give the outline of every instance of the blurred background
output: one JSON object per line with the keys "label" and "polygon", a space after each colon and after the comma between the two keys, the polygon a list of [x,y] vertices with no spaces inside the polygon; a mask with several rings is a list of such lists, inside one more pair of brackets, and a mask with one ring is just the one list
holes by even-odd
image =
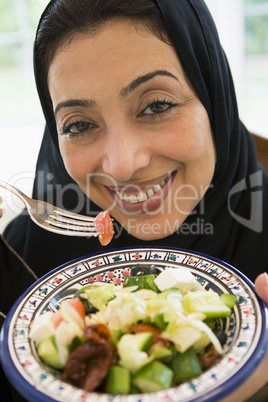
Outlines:
{"label": "blurred background", "polygon": [[[44,120],[35,87],[32,63],[32,49],[36,26],[42,11],[49,1],[45,0],[0,0],[0,154],[0,179],[16,186],[27,194],[31,195],[36,162],[44,128]],[[250,130],[268,139],[268,0],[205,0],[215,20],[223,46],[227,55],[232,71],[236,89],[241,119]],[[0,207],[5,209],[4,217],[0,221],[0,233],[4,230],[5,226],[22,209],[23,205],[20,201],[0,188],[0,195],[3,199],[0,203]]]}

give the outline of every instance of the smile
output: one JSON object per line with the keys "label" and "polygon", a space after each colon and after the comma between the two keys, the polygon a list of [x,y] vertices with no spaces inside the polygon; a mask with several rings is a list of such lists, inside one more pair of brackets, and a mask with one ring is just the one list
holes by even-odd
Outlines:
{"label": "smile", "polygon": [[171,175],[168,175],[165,179],[161,181],[161,183],[153,185],[145,191],[141,191],[137,194],[136,195],[132,194],[128,195],[122,192],[117,191],[116,193],[120,199],[121,200],[132,204],[139,203],[146,201],[154,196],[157,192],[161,190],[169,180],[171,177]]}
{"label": "smile", "polygon": [[175,172],[172,172],[164,177],[160,178],[158,183],[156,179],[151,184],[135,185],[127,185],[120,189],[114,189],[108,188],[115,201],[119,207],[123,210],[128,213],[135,213],[133,214],[146,213],[158,209],[164,200],[167,196],[171,187],[171,184],[175,176]]}

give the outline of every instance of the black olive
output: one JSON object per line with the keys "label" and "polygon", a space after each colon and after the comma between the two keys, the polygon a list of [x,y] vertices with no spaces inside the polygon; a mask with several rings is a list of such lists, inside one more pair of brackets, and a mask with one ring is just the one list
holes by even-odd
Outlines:
{"label": "black olive", "polygon": [[154,274],[156,275],[161,271],[154,265],[138,264],[132,267],[131,268],[130,276],[138,276]]}
{"label": "black olive", "polygon": [[216,330],[216,335],[222,347],[226,342],[227,340],[227,334],[224,332],[220,330],[218,330],[217,332]]}

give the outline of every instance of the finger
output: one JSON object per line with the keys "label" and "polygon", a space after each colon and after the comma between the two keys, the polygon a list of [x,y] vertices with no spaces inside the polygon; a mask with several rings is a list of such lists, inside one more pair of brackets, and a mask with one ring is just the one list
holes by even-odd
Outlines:
{"label": "finger", "polygon": [[268,305],[268,277],[267,273],[262,273],[256,278],[255,283],[255,288],[256,292],[262,300],[264,300],[267,305]]}

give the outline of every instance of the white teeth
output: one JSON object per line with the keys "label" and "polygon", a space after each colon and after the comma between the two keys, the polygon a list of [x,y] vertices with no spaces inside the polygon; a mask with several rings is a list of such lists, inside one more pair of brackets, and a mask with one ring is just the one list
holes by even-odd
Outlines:
{"label": "white teeth", "polygon": [[155,193],[153,189],[149,189],[147,192],[148,198],[151,198]]}
{"label": "white teeth", "polygon": [[141,192],[139,193],[137,199],[138,197],[138,202],[142,202],[147,200],[148,198],[147,194],[143,192]]}
{"label": "white teeth", "polygon": [[137,203],[138,202],[138,198],[134,195],[131,195],[127,198],[129,198],[129,202],[132,203]]}
{"label": "white teeth", "polygon": [[169,176],[159,184],[154,185],[153,187],[148,189],[147,192],[141,192],[136,195],[130,194],[132,195],[128,195],[121,193],[123,192],[116,192],[119,198],[124,201],[126,202],[133,203],[143,202],[150,198],[156,193],[161,190],[162,187],[167,183],[170,178],[170,176]]}
{"label": "white teeth", "polygon": [[[153,190],[156,194],[157,191],[162,190],[160,189],[164,186],[160,187],[162,186],[159,184],[155,185],[153,188]],[[165,182],[164,183],[165,185]]]}

